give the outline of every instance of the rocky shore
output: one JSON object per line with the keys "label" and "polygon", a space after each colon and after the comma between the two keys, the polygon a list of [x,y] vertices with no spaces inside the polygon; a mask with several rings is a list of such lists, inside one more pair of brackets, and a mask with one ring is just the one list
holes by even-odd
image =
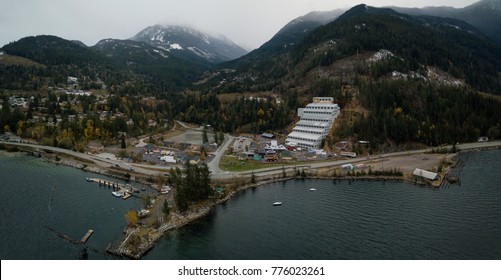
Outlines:
{"label": "rocky shore", "polygon": [[[134,259],[139,259],[150,250],[154,247],[156,243],[167,231],[180,228],[194,221],[207,215],[216,206],[226,202],[240,192],[246,189],[281,181],[289,180],[295,178],[281,178],[263,181],[252,184],[244,184],[237,187],[222,198],[214,198],[194,206],[188,211],[184,213],[175,212],[170,214],[168,221],[163,223],[157,228],[149,227],[143,228],[140,226],[128,226],[124,231],[123,240],[114,244],[109,244],[107,248],[107,252],[114,255]],[[137,237],[131,237],[135,235]]]}

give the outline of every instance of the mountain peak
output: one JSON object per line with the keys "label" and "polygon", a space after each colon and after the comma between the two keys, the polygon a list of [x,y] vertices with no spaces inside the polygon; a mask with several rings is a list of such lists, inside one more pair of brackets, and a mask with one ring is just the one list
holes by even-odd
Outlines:
{"label": "mountain peak", "polygon": [[206,60],[212,63],[219,63],[237,58],[247,53],[245,50],[234,43],[230,40],[223,36],[217,38],[190,27],[175,25],[164,25],[158,24],[146,28],[131,38],[131,40],[145,43],[163,50],[184,52],[189,56],[196,56]]}
{"label": "mountain peak", "polygon": [[395,11],[391,9],[387,8],[376,8],[365,4],[361,4],[356,6],[355,6],[349,10],[339,17],[339,19],[343,20],[344,19],[350,19],[350,18],[363,16],[370,15],[393,15],[402,16],[402,15]]}

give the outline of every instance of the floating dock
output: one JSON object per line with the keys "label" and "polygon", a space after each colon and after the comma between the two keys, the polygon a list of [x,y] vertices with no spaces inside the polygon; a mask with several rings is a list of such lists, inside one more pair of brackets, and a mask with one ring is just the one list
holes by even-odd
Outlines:
{"label": "floating dock", "polygon": [[82,243],[86,243],[87,241],[93,233],[94,231],[91,229],[90,228],[87,232],[82,238],[80,242]]}
{"label": "floating dock", "polygon": [[132,187],[133,186],[126,185],[119,183],[97,178],[87,178],[85,179],[89,182],[93,182],[97,183],[101,186],[110,187],[113,191],[118,192],[122,194],[121,198],[125,200],[131,197],[133,192],[139,192],[139,190]]}

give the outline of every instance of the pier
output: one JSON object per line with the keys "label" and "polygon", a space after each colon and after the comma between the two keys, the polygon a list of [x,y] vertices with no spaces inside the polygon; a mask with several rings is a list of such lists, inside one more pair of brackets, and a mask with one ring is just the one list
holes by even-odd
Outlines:
{"label": "pier", "polygon": [[68,241],[69,242],[76,245],[81,244],[85,244],[93,233],[94,231],[95,230],[89,229],[87,232],[81,239],[82,240],[76,240],[69,236],[56,230],[56,229],[50,227],[46,225],[44,227],[50,231],[54,232],[56,234],[61,238]]}
{"label": "pier", "polygon": [[84,244],[85,243],[86,243],[89,238],[93,233],[94,231],[91,229],[90,228],[87,232],[82,238],[80,242]]}
{"label": "pier", "polygon": [[119,183],[97,178],[87,178],[85,179],[89,182],[93,182],[97,183],[101,186],[103,186],[111,188],[112,190],[113,195],[120,197],[125,200],[131,197],[133,192],[139,192],[139,190],[131,186]]}

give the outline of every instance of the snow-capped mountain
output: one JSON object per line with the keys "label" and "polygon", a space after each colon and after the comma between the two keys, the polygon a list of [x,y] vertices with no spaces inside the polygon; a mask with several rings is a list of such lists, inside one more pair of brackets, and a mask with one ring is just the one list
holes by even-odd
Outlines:
{"label": "snow-capped mountain", "polygon": [[208,35],[192,28],[180,26],[170,26],[154,25],[146,28],[130,39],[130,40],[142,42],[163,50],[168,51],[183,52],[187,55],[194,55],[213,63],[218,63],[238,58],[248,52],[234,43],[230,40],[222,36],[218,38]]}

